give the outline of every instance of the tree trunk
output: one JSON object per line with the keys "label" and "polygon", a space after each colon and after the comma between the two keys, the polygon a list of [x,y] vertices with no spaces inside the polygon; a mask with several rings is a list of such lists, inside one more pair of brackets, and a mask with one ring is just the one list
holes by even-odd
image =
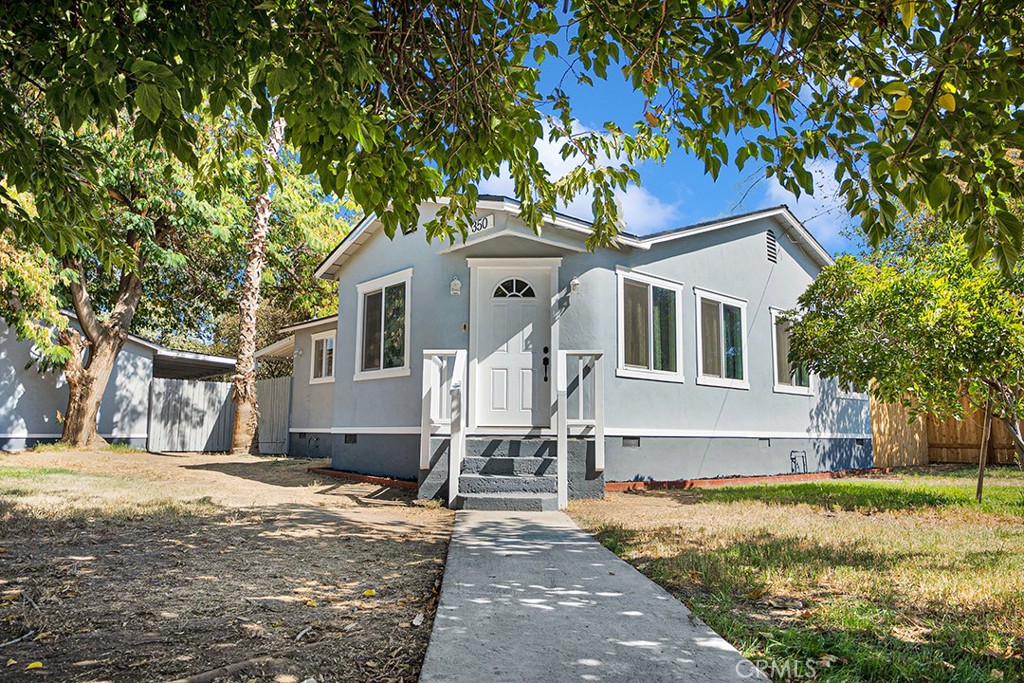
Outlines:
{"label": "tree trunk", "polygon": [[[261,278],[264,267],[272,199],[269,185],[256,199],[247,246],[247,261],[244,274],[239,305],[240,314],[236,372],[233,377],[235,410],[231,452],[236,454],[259,453],[257,428],[258,422],[255,369],[256,333],[256,321],[260,295]],[[271,172],[271,161],[278,156],[283,140],[285,124],[284,119],[277,119],[271,124],[263,153],[263,161],[269,176]]]}
{"label": "tree trunk", "polygon": [[[77,349],[75,357],[65,366],[65,377],[69,391],[68,407],[65,414],[61,441],[81,448],[96,448],[105,445],[106,441],[98,434],[97,427],[98,412],[118,354],[123,344],[106,339],[95,345],[85,343],[75,330],[65,330],[63,343]],[[88,347],[87,364],[83,362],[82,353]]]}
{"label": "tree trunk", "polygon": [[[121,275],[116,302],[107,321],[101,323],[96,316],[81,263],[69,264],[78,269],[78,279],[71,281],[69,287],[81,334],[71,326],[60,332],[60,342],[71,349],[71,359],[65,364],[64,374],[69,390],[68,404],[64,415],[61,442],[81,448],[98,448],[107,443],[98,433],[97,419],[102,400],[119,353],[126,339],[130,325],[142,295],[142,285],[136,271],[141,267],[141,260],[137,257],[135,270],[127,270]],[[129,243],[138,255],[138,242],[136,236],[129,236]]]}
{"label": "tree trunk", "polygon": [[1016,419],[1012,417],[1001,417],[1002,420],[1015,444],[1016,453],[1018,464],[1021,468],[1024,468],[1024,435],[1021,428],[1020,422]]}
{"label": "tree trunk", "polygon": [[988,457],[989,443],[992,425],[991,399],[986,404],[984,416],[982,440],[979,455],[979,466],[976,493],[976,501],[980,504],[982,500],[985,468]]}

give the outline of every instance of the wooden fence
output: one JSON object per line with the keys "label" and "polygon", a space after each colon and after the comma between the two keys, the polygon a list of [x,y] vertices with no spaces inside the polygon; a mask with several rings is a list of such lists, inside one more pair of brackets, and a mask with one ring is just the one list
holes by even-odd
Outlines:
{"label": "wooden fence", "polygon": [[[234,415],[234,405],[231,399],[232,385],[228,382],[219,382],[154,378],[150,390],[148,450],[154,452],[222,452],[230,450]],[[260,412],[259,425],[260,452],[264,454],[282,454],[287,452],[291,386],[289,377],[257,381],[257,397]]]}
{"label": "wooden fence", "polygon": [[197,452],[201,451],[222,452],[230,449],[234,407],[231,397],[232,384],[228,382],[217,382],[155,378],[151,382],[149,429],[147,449],[152,452]]}
{"label": "wooden fence", "polygon": [[[873,437],[874,463],[876,467],[898,467],[939,463],[977,464],[981,447],[984,417],[983,411],[967,409],[964,419],[939,420],[920,417],[910,423],[908,411],[898,404],[884,404],[871,400],[871,416]],[[998,420],[993,420],[987,460],[988,464],[1011,464],[1015,462],[1014,443],[1004,424]]]}
{"label": "wooden fence", "polygon": [[288,450],[289,424],[291,389],[291,376],[257,381],[257,396],[259,411],[258,435],[260,452],[265,455],[275,455],[286,454]]}

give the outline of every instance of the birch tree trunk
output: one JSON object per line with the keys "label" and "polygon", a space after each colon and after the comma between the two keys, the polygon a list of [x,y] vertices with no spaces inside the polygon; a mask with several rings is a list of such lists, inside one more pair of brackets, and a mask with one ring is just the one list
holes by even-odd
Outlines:
{"label": "birch tree trunk", "polygon": [[[235,376],[233,375],[235,412],[232,437],[232,454],[259,453],[257,430],[258,418],[255,371],[256,331],[257,312],[260,298],[261,277],[264,268],[271,207],[270,182],[268,186],[256,199],[247,245],[247,261],[244,274],[239,305],[240,324]],[[263,161],[269,177],[272,170],[270,162],[278,156],[283,140],[285,121],[279,118],[271,124],[263,151]]]}

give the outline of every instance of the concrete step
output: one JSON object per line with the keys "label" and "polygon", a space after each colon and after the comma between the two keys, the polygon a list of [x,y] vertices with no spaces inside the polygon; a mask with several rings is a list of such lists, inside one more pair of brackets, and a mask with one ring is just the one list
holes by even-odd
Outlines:
{"label": "concrete step", "polygon": [[555,457],[557,453],[557,441],[553,439],[512,437],[468,437],[466,441],[466,455],[477,457]]}
{"label": "concrete step", "polygon": [[539,476],[556,474],[557,459],[553,457],[519,457],[497,456],[488,457],[476,456],[469,456],[464,459],[463,466],[463,473],[468,474],[500,475],[515,476]]}
{"label": "concrete step", "polygon": [[480,493],[493,494],[516,493],[557,493],[557,476],[517,476],[474,474],[464,474],[459,477],[459,493]]}
{"label": "concrete step", "polygon": [[471,510],[506,511],[519,511],[523,512],[536,511],[557,511],[557,495],[553,493],[513,493],[495,494],[471,493],[461,495],[462,503],[462,509]]}

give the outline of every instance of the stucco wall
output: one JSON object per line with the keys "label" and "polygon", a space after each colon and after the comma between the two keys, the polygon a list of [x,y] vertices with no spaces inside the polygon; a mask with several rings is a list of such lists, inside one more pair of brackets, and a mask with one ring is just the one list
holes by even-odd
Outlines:
{"label": "stucco wall", "polygon": [[[0,448],[8,450],[23,448],[40,441],[50,441],[59,437],[63,426],[57,421],[57,412],[65,412],[68,398],[67,388],[61,372],[40,372],[37,365],[25,368],[34,358],[31,343],[18,341],[14,332],[0,322]],[[98,432],[110,441],[144,447],[146,441],[149,399],[149,384],[152,377],[152,351],[129,340],[120,353],[102,402],[98,420]]]}
{"label": "stucco wall", "polygon": [[[812,397],[774,392],[771,307],[789,309],[817,273],[815,265],[769,218],[653,246],[650,250],[626,249],[582,253],[504,236],[446,254],[447,245],[427,244],[422,232],[389,240],[378,232],[344,264],[339,283],[339,309],[333,425],[336,432],[396,434],[418,429],[421,409],[420,395],[423,348],[468,348],[471,282],[466,257],[560,256],[559,287],[561,291],[556,306],[561,348],[605,349],[606,431],[609,436],[609,479],[655,476],[673,478],[697,471],[706,476],[763,470],[789,471],[789,448],[759,465],[759,439],[793,440],[805,450],[826,455],[810,458],[809,468],[833,469],[843,463],[870,465],[870,448],[856,447],[853,438],[870,438],[870,420],[867,400],[840,396],[831,382],[819,382]],[[682,283],[682,384],[617,376],[617,265]],[[413,267],[410,297],[411,373],[403,377],[353,382],[356,347],[356,284]],[[746,300],[749,389],[724,388],[697,384],[696,286]],[[679,467],[666,467],[656,438],[694,438],[694,442],[680,446]],[[611,445],[625,435],[648,438],[639,461]],[[765,232],[770,227],[778,238],[778,264],[767,260]],[[701,449],[716,454],[694,470],[690,454]],[[453,276],[462,280],[462,294],[454,297],[447,292]],[[519,220],[496,211],[496,230]],[[750,452],[751,467],[724,454]],[[569,293],[569,281],[577,276],[581,284],[579,293]],[[708,445],[709,436],[731,440]]]}
{"label": "stucco wall", "polygon": [[[331,330],[331,325],[327,324],[295,331],[295,349],[296,355],[293,362],[292,398],[290,423],[292,431],[299,432],[331,428],[335,387],[335,382],[310,383],[310,367],[313,355],[312,335]],[[335,370],[335,377],[349,370],[353,359],[338,355],[336,341]]]}

